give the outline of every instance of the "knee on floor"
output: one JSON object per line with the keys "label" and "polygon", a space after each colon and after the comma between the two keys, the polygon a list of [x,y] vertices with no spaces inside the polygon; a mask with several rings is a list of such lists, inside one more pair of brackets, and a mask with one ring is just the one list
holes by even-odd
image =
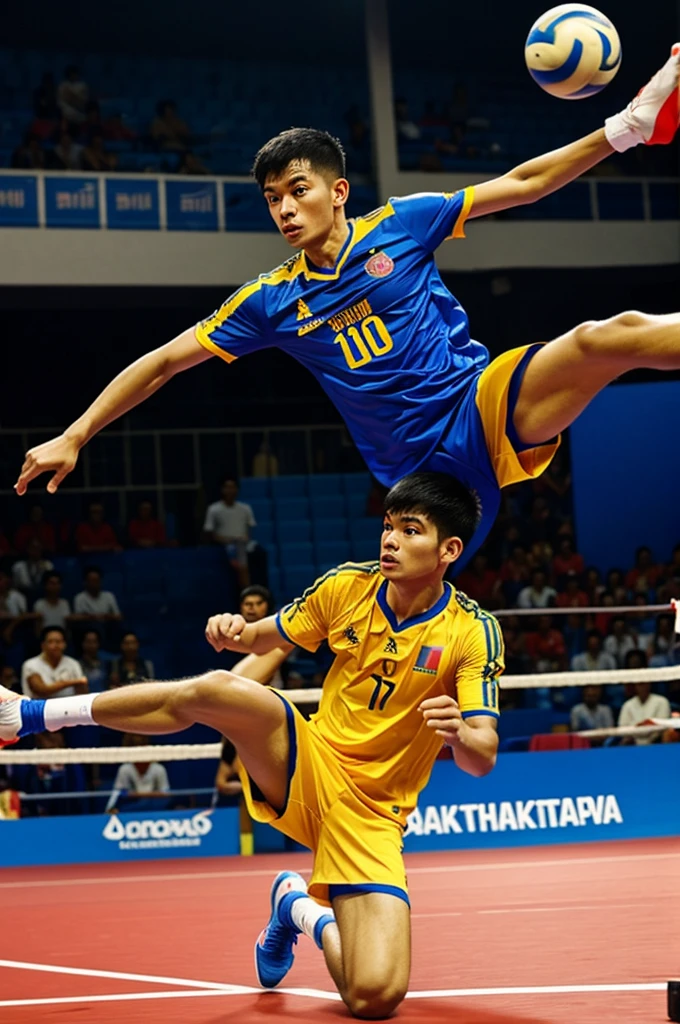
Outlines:
{"label": "knee on floor", "polygon": [[352,1015],[360,1019],[371,1020],[379,1020],[390,1016],[403,1000],[407,990],[405,985],[401,986],[392,981],[383,983],[366,981],[351,987],[346,997],[346,1001]]}

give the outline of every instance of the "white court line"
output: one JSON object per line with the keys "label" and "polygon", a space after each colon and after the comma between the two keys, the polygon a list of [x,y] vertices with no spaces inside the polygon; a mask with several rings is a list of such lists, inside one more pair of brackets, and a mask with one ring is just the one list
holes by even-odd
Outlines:
{"label": "white court line", "polygon": [[22,970],[38,971],[40,972],[133,981],[149,983],[178,985],[188,987],[211,989],[221,989],[235,994],[256,992],[260,990],[252,987],[225,984],[223,983],[192,980],[181,978],[91,969],[0,959],[0,967]]}
{"label": "white court line", "polygon": [[[275,869],[257,869],[253,870],[221,871],[193,873],[188,872],[163,874],[99,876],[95,878],[84,876],[70,879],[34,880],[10,882],[0,882],[0,889],[5,889],[79,886],[83,885],[145,883],[157,882],[262,877],[272,878]],[[587,857],[557,858],[549,860],[509,861],[476,864],[472,863],[446,866],[414,867],[408,869],[408,875],[470,872],[475,871],[487,871],[547,867],[595,864],[634,863],[675,859],[680,859],[680,851],[655,854],[630,854]]]}
{"label": "white court line", "polygon": [[[498,996],[642,992],[666,990],[666,983],[625,983],[619,984],[536,986],[416,991],[407,993],[408,999],[447,998],[464,998]],[[75,1003],[86,1003],[197,997],[234,996],[242,993],[218,989],[207,990],[148,993],[129,993],[93,996],[63,997],[0,1001],[0,1007],[10,1007]],[[307,988],[283,988],[272,992],[271,998],[277,993],[307,998],[340,1001],[339,993]],[[264,990],[248,990],[261,996]]]}
{"label": "white court line", "polygon": [[473,911],[478,914],[493,915],[503,915],[521,913],[559,913],[575,911],[597,911],[617,909],[627,909],[645,907],[649,908],[650,904],[649,900],[630,903],[615,903],[592,905],[561,905],[534,907],[532,908],[520,907],[501,909],[486,909]]}

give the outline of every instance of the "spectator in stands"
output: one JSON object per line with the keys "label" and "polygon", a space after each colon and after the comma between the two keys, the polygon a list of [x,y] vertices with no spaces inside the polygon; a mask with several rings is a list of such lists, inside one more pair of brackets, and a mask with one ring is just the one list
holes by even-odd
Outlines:
{"label": "spectator in stands", "polygon": [[651,667],[662,667],[669,664],[668,655],[672,651],[675,640],[675,620],[673,615],[664,614],[657,616],[655,633],[647,640],[647,655]]}
{"label": "spectator in stands", "polygon": [[25,555],[30,539],[37,538],[40,542],[45,553],[52,554],[55,550],[55,534],[53,526],[45,520],[42,506],[34,502],[29,508],[28,521],[21,524],[17,530],[14,541],[15,550],[21,555]]}
{"label": "spectator in stands", "polygon": [[140,642],[135,632],[126,632],[122,638],[120,646],[120,657],[114,659],[111,665],[109,680],[109,687],[117,687],[143,681],[154,679],[154,668],[151,661],[140,656]]}
{"label": "spectator in stands", "polygon": [[503,561],[500,567],[496,589],[498,597],[501,592],[506,607],[514,606],[521,591],[528,583],[530,576],[530,569],[527,551],[523,546],[516,544],[510,556]]}
{"label": "spectator in stands", "polygon": [[56,121],[60,113],[57,102],[57,90],[53,72],[45,72],[42,77],[40,84],[33,90],[33,110],[36,118],[42,120]]}
{"label": "spectator in stands", "polygon": [[541,569],[534,569],[531,574],[531,584],[520,591],[517,600],[517,607],[522,608],[545,608],[554,606],[557,594],[556,590],[547,584],[546,573]]}
{"label": "spectator in stands", "polygon": [[111,663],[113,659],[109,653],[101,650],[101,640],[99,632],[93,628],[85,631],[81,639],[81,650],[79,662],[88,681],[89,692],[101,692],[108,687]]}
{"label": "spectator in stands", "polygon": [[[609,633],[613,614],[604,610],[596,612],[595,617],[594,626],[603,636]],[[612,608],[615,604],[614,597],[612,593],[608,591],[604,591],[600,596],[599,607],[603,609]]]}
{"label": "spectator in stands", "polygon": [[558,607],[565,607],[582,608],[588,606],[588,596],[581,588],[579,582],[579,577],[573,573],[561,578],[565,589],[558,593],[556,603]]}
{"label": "spectator in stands", "polygon": [[622,589],[625,589],[624,575],[621,569],[617,568],[613,568],[608,570],[606,578],[606,583],[605,590],[613,595]]}
{"label": "spectator in stands", "polygon": [[128,527],[129,542],[132,547],[145,548],[164,547],[167,543],[166,531],[162,523],[155,517],[153,503],[147,499],[142,499],[138,504],[136,517],[131,520]]}
{"label": "spectator in stands", "polygon": [[680,544],[677,544],[673,547],[671,560],[665,568],[664,574],[667,579],[678,578],[680,577]]}
{"label": "spectator in stands", "polygon": [[21,669],[21,679],[22,691],[25,696],[35,699],[44,699],[57,695],[66,697],[88,692],[88,683],[81,667],[76,660],[64,654],[66,647],[66,635],[63,629],[55,626],[48,626],[42,630],[40,638],[41,651],[39,655],[24,662]]}
{"label": "spectator in stands", "polygon": [[79,553],[94,553],[118,551],[122,550],[112,526],[105,519],[105,512],[103,504],[98,501],[91,501],[88,507],[88,519],[78,524],[75,533],[76,546]]}
{"label": "spectator in stands", "polygon": [[68,124],[79,128],[86,120],[89,97],[89,86],[82,78],[79,67],[70,65],[65,68],[64,77],[57,90],[57,104],[63,117]]}
{"label": "spectator in stands", "polygon": [[[522,674],[531,670],[531,660],[526,650],[526,635],[521,628],[521,619],[517,616],[504,616],[502,622],[502,630],[505,647],[505,658],[506,670],[508,674]],[[501,699],[505,708],[519,705],[520,695],[517,691],[501,691]]]}
{"label": "spectator in stands", "polygon": [[150,133],[153,140],[158,149],[172,151],[183,151],[187,149],[190,143],[191,132],[187,123],[178,116],[176,103],[172,100],[162,100],[157,104],[156,115],[150,126]]}
{"label": "spectator in stands", "polygon": [[399,140],[410,142],[419,140],[421,136],[421,130],[411,117],[409,111],[408,102],[402,95],[395,100],[395,119],[397,131],[397,136]]}
{"label": "spectator in stands", "polygon": [[358,104],[354,103],[347,110],[343,116],[343,119],[347,127],[349,145],[352,149],[361,151],[367,144],[369,129],[368,123],[361,113]]}
{"label": "spectator in stands", "polygon": [[14,641],[16,631],[25,623],[36,618],[35,613],[29,612],[25,596],[19,591],[12,588],[9,574],[0,568],[0,631],[3,642],[9,647]]}
{"label": "spectator in stands", "polygon": [[586,650],[572,658],[571,665],[572,671],[599,671],[616,669],[616,662],[613,656],[602,649],[602,636],[598,629],[589,630],[586,639]]}
{"label": "spectator in stands", "polygon": [[16,692],[20,692],[19,678],[13,665],[0,663],[0,684],[11,691]]}
{"label": "spectator in stands", "polygon": [[570,713],[570,728],[572,732],[595,729],[613,728],[614,724],[612,709],[606,704],[602,703],[602,687],[597,685],[587,685],[582,688],[582,702],[574,706]]}
{"label": "spectator in stands", "polygon": [[102,589],[102,577],[101,570],[95,566],[89,566],[84,569],[84,590],[75,595],[74,602],[74,617],[80,621],[82,630],[99,625],[102,630],[102,634],[108,643],[112,640],[122,617],[116,598],[113,593]]}
{"label": "spectator in stands", "polygon": [[41,630],[47,627],[57,627],[66,632],[69,619],[71,615],[71,608],[69,602],[61,596],[62,592],[62,578],[59,572],[51,568],[44,573],[42,580],[43,596],[36,600],[33,611],[39,615],[39,625]]}
{"label": "spectator in stands", "polygon": [[585,571],[584,589],[587,595],[589,605],[594,606],[599,603],[601,595],[604,591],[604,585],[602,584],[600,571],[595,566],[589,566]]}
{"label": "spectator in stands", "polygon": [[550,571],[552,563],[553,553],[551,545],[547,541],[535,540],[530,545],[528,555],[529,559],[529,563],[532,569],[540,569],[546,574],[546,578],[550,579]]}
{"label": "spectator in stands", "polygon": [[227,738],[223,738],[220,759],[215,779],[215,786],[217,794],[215,806],[222,807],[237,806],[241,804],[242,787],[237,768],[237,755],[235,746]]}
{"label": "spectator in stands", "polygon": [[654,588],[662,571],[662,567],[653,563],[651,548],[642,545],[636,551],[634,568],[627,573],[625,579],[625,585],[628,590],[634,592],[646,591]]}
{"label": "spectator in stands", "polygon": [[[106,808],[107,812],[123,808],[136,812],[168,809],[170,802],[168,795],[170,788],[167,772],[164,766],[157,762],[123,763],[119,768],[114,781],[112,794]],[[124,747],[147,746],[151,742],[149,737],[135,734],[125,734],[123,741]]]}
{"label": "spectator in stands", "polygon": [[638,648],[638,638],[631,629],[626,616],[620,615],[612,618],[609,635],[604,640],[604,650],[614,657],[617,668],[624,668],[627,652]]}
{"label": "spectator in stands", "polygon": [[261,443],[256,454],[253,459],[251,471],[251,475],[258,478],[279,476],[279,465],[277,456],[272,452],[269,441],[265,438]]}
{"label": "spectator in stands", "polygon": [[476,553],[470,564],[456,579],[456,587],[461,590],[471,598],[486,608],[497,607],[495,596],[498,574],[489,567],[487,555],[481,551]]}
{"label": "spectator in stands", "polygon": [[42,147],[41,141],[37,134],[29,131],[24,134],[22,142],[16,147],[12,153],[10,161],[10,167],[16,169],[41,170],[45,168],[46,164],[46,154]]}
{"label": "spectator in stands", "polygon": [[526,651],[533,663],[533,670],[537,672],[552,672],[563,671],[566,667],[566,648],[564,638],[561,632],[553,626],[551,615],[539,615],[536,631],[527,632],[525,640]]}
{"label": "spectator in stands", "polygon": [[559,541],[557,552],[553,560],[553,578],[558,586],[568,577],[573,575],[579,577],[583,574],[585,566],[583,556],[574,551],[573,539],[569,536],[562,536]]}
{"label": "spectator in stands", "polygon": [[211,173],[209,169],[200,159],[195,153],[190,150],[186,150],[182,155],[180,162],[177,169],[177,174],[188,175],[207,175]]}
{"label": "spectator in stands", "polygon": [[257,525],[251,506],[238,500],[238,482],[231,476],[223,481],[221,489],[221,500],[208,506],[203,527],[204,533],[209,541],[223,546],[231,564],[237,574],[242,587],[248,586],[249,581],[247,554],[247,548],[249,541],[249,531]]}
{"label": "spectator in stands", "polygon": [[570,664],[573,657],[583,651],[586,645],[586,630],[585,619],[583,615],[573,614],[569,614],[563,617],[567,619],[562,628],[567,657]]}
{"label": "spectator in stands", "polygon": [[560,518],[570,514],[571,498],[571,475],[566,461],[561,451],[559,450],[544,473],[532,483],[532,488],[535,494],[544,496],[554,513]]}
{"label": "spectator in stands", "polygon": [[[635,696],[626,701],[621,708],[618,720],[618,726],[631,726],[643,724],[646,720],[651,718],[668,719],[671,713],[668,699],[661,695],[651,692],[651,682],[640,682],[635,684]],[[661,735],[661,731],[651,735],[635,737],[623,740],[624,743],[633,741],[636,745],[648,745],[653,742],[657,742]]]}
{"label": "spectator in stands", "polygon": [[647,604],[647,600],[644,594],[636,594],[633,598],[633,605],[642,609],[638,612],[630,613],[630,618],[638,637],[638,642],[640,646],[646,649],[657,628],[657,623],[654,615],[644,610]]}
{"label": "spectator in stands", "polygon": [[116,154],[110,153],[105,149],[103,134],[101,128],[90,133],[90,138],[83,151],[82,156],[82,165],[84,170],[96,172],[112,172],[116,170],[118,160]]}
{"label": "spectator in stands", "polygon": [[[65,764],[61,753],[67,746],[64,729],[53,732],[46,731],[35,736],[36,750],[53,750],[55,759],[50,763],[41,763],[30,766],[25,777],[24,788],[26,793],[35,796],[45,795],[51,797],[56,794],[62,794],[85,789],[85,780],[82,766]],[[22,817],[41,817],[77,813],[81,810],[76,799],[65,797],[61,799],[37,799],[23,802]]]}
{"label": "spectator in stands", "polygon": [[30,604],[38,597],[45,572],[54,568],[53,562],[44,558],[42,545],[38,539],[34,537],[28,542],[26,550],[26,557],[14,563],[12,570],[12,580],[14,587],[22,592]]}
{"label": "spectator in stands", "polygon": [[68,130],[64,130],[60,134],[58,142],[49,155],[48,161],[50,169],[59,170],[71,170],[73,171],[82,170],[83,164],[83,146],[75,142],[72,135]]}
{"label": "spectator in stands", "polygon": [[133,142],[138,136],[137,133],[126,124],[121,112],[115,112],[109,116],[103,124],[103,134],[106,141],[118,142],[125,141]]}

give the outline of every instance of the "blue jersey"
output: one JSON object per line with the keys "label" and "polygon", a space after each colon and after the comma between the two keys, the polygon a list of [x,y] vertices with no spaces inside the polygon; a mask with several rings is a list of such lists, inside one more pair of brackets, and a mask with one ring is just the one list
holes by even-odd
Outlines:
{"label": "blue jersey", "polygon": [[372,473],[388,487],[405,475],[423,466],[446,432],[463,393],[470,388],[471,375],[480,372],[488,363],[487,349],[470,339],[466,313],[442,282],[433,257],[434,250],[447,237],[463,237],[463,225],[472,201],[472,188],[453,194],[424,194],[392,199],[382,208],[349,223],[349,234],[333,269],[317,268],[301,250],[277,269],[242,287],[211,317],[197,327],[199,342],[228,361],[272,345],[290,354],[312,372],[340,412]]}

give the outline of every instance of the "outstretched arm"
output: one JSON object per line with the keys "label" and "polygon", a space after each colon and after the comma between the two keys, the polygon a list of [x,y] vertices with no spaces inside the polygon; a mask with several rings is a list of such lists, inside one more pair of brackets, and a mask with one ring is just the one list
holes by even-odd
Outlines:
{"label": "outstretched arm", "polygon": [[475,186],[473,204],[468,216],[473,218],[534,202],[569,183],[616,151],[622,152],[638,144],[661,144],[670,142],[676,133],[680,117],[678,82],[680,63],[680,43],[672,48],[671,57],[623,111],[607,119],[604,127],[571,144],[521,164],[503,176]]}
{"label": "outstretched arm", "polygon": [[254,623],[247,623],[241,615],[226,613],[213,616],[208,620],[205,632],[206,638],[215,651],[229,650],[258,655],[264,655],[276,648],[284,648],[288,654],[293,645],[287,645],[276,624],[276,617],[270,616]]}
{"label": "outstretched arm", "polygon": [[63,480],[75,467],[80,449],[105,426],[145,400],[176,374],[200,363],[211,357],[212,353],[200,344],[192,327],[165,345],[148,353],[123,370],[103,391],[82,416],[77,420],[60,436],[28,451],[15,487],[17,494],[23,495],[31,481],[49,470],[54,474],[47,485],[47,490],[54,494]]}

